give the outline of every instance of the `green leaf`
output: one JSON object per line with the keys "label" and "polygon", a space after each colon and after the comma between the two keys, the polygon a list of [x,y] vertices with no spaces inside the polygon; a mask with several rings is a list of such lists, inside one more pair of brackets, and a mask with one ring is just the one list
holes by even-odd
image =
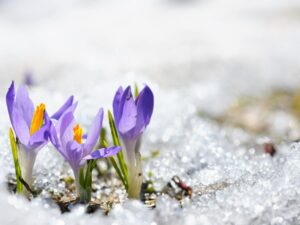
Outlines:
{"label": "green leaf", "polygon": [[118,135],[115,124],[112,114],[110,110],[108,110],[108,114],[109,124],[110,128],[113,141],[114,145],[116,146],[120,146],[120,143]]}
{"label": "green leaf", "polygon": [[[111,112],[108,109],[108,116],[111,133],[114,145],[116,146],[120,146],[120,143],[114,120]],[[124,159],[123,152],[124,151],[119,151],[117,154],[118,162],[120,166],[121,171],[123,175],[124,181],[126,183],[125,187],[129,186],[128,185],[128,170]]]}
{"label": "green leaf", "polygon": [[18,151],[17,146],[14,135],[13,131],[10,127],[9,133],[10,143],[13,156],[14,163],[15,169],[16,178],[17,184],[17,193],[21,193],[23,189],[23,186],[21,180],[20,182],[20,178],[22,178],[21,174],[21,170],[18,157]]}
{"label": "green leaf", "polygon": [[[115,157],[109,157],[109,159],[111,163],[116,171],[118,175],[126,189],[126,191],[128,186],[127,184],[123,177],[122,172],[119,167],[114,158]],[[108,146],[106,139],[106,135],[102,135],[104,134],[101,131],[101,147],[105,148],[109,147]]]}

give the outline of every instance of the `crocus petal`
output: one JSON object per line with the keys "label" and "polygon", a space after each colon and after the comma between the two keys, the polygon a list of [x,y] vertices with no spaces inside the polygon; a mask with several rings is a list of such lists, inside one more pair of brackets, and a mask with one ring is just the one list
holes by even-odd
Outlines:
{"label": "crocus petal", "polygon": [[120,118],[119,123],[117,123],[118,129],[121,134],[124,134],[129,131],[135,126],[136,122],[137,115],[137,111],[134,100],[133,99],[130,87],[127,87],[122,96],[122,98],[120,104],[120,113],[121,117]]}
{"label": "crocus petal", "polygon": [[65,115],[69,113],[72,113],[73,114],[78,104],[78,102],[75,102],[75,103],[70,106],[70,107],[66,109],[64,113],[62,114],[58,120],[56,120],[51,117],[53,123],[54,123],[57,130],[58,131],[60,131],[60,128],[62,124],[60,123],[62,123],[62,119],[64,116]]}
{"label": "crocus petal", "polygon": [[25,120],[21,111],[17,109],[15,101],[15,92],[14,83],[13,81],[6,95],[6,102],[9,114],[10,120],[17,137],[21,143],[25,146],[28,144],[30,136],[29,132],[29,128]]}
{"label": "crocus petal", "polygon": [[121,116],[120,113],[120,104],[123,93],[124,92],[122,87],[119,87],[119,88],[116,93],[113,101],[113,109],[114,117],[116,124],[118,124]]}
{"label": "crocus petal", "polygon": [[67,100],[61,107],[60,109],[51,116],[51,118],[58,120],[67,109],[71,106],[72,106],[74,98],[73,96],[70,96]]}
{"label": "crocus petal", "polygon": [[64,147],[63,149],[62,146],[58,137],[58,135],[55,127],[53,123],[51,123],[49,130],[49,138],[51,142],[58,151],[66,158]]}
{"label": "crocus petal", "polygon": [[43,126],[30,137],[29,144],[31,148],[32,149],[36,148],[41,147],[45,144],[47,143],[49,135],[49,131],[51,124],[50,118],[49,117],[47,113],[45,112],[44,116],[44,120],[45,122]]}
{"label": "crocus petal", "polygon": [[96,144],[99,137],[100,132],[102,127],[103,115],[103,109],[101,108],[97,114],[90,128],[87,136],[86,141],[84,145],[84,153],[85,155],[90,154]]}
{"label": "crocus petal", "polygon": [[140,93],[137,99],[136,98],[137,110],[137,120],[135,130],[135,135],[138,135],[138,133],[141,133],[149,123],[153,112],[154,102],[154,98],[153,94],[151,90],[147,85]]}
{"label": "crocus petal", "polygon": [[13,123],[12,124],[17,137],[23,145],[27,146],[30,138],[30,136],[29,129],[22,115],[19,111],[15,110],[13,110],[12,115],[12,119]]}
{"label": "crocus petal", "polygon": [[14,124],[12,116],[13,109],[15,98],[15,93],[14,82],[12,82],[10,87],[9,87],[8,91],[6,95],[6,102],[8,110],[9,116],[12,124],[14,127],[13,123]]}
{"label": "crocus petal", "polygon": [[48,136],[47,133],[49,129],[49,127],[48,126],[44,126],[36,132],[30,137],[28,148],[31,149],[35,149],[40,148],[46,144],[48,140]]}
{"label": "crocus petal", "polygon": [[65,148],[68,142],[73,141],[73,129],[75,125],[75,120],[72,112],[69,112],[65,114],[64,113],[61,121],[61,125],[59,128],[59,132],[61,143],[63,147],[64,148]]}
{"label": "crocus petal", "polygon": [[31,125],[32,119],[34,112],[34,107],[33,103],[29,97],[28,93],[25,87],[26,86],[20,85],[17,92],[16,96],[15,107],[16,105],[16,110],[20,111],[28,127],[32,126]]}
{"label": "crocus petal", "polygon": [[66,148],[66,153],[67,157],[66,159],[72,168],[73,170],[77,170],[83,155],[83,151],[81,145],[79,144],[75,141],[71,141],[67,143]]}
{"label": "crocus petal", "polygon": [[121,147],[119,146],[113,146],[115,147],[103,148],[102,148],[92,152],[92,153],[83,158],[84,160],[88,160],[101,158],[110,157],[116,155],[121,149]]}

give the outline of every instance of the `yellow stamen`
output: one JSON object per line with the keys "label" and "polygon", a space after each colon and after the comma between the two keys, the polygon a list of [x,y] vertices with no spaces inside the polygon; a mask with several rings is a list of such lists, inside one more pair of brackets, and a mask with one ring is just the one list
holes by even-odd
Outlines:
{"label": "yellow stamen", "polygon": [[80,145],[82,142],[82,135],[83,131],[79,124],[75,124],[77,125],[73,128],[74,136],[74,140],[78,142]]}
{"label": "yellow stamen", "polygon": [[32,135],[37,131],[40,129],[43,124],[44,119],[45,105],[46,104],[41,103],[36,109],[33,116],[31,123],[30,130],[30,135]]}

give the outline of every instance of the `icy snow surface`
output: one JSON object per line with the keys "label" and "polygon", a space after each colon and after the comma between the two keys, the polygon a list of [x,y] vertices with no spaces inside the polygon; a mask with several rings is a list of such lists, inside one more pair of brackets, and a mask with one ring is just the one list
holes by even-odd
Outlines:
{"label": "icy snow surface", "polygon": [[[231,224],[300,224],[300,144],[285,142],[278,146],[278,154],[273,158],[243,144],[254,138],[241,129],[227,129],[199,116],[198,109],[213,115],[221,114],[236,97],[243,94],[262,95],[277,87],[292,89],[300,85],[300,3],[295,0],[266,0],[254,1],[232,0],[185,0],[123,1],[79,0],[75,1],[13,0],[1,0],[0,5],[0,105],[0,141],[1,145],[0,164],[0,224],[53,224],[57,225],[72,224],[202,224],[206,225]],[[88,126],[99,107],[111,108],[111,101],[118,86],[136,83],[150,85],[155,95],[155,109],[152,121],[143,139],[142,154],[149,155],[152,150],[159,150],[160,154],[156,159],[144,161],[144,173],[153,172],[155,188],[160,188],[176,174],[194,189],[193,198],[183,200],[182,205],[167,196],[158,197],[156,209],[149,209],[139,202],[126,200],[123,204],[116,204],[107,217],[100,211],[90,215],[85,214],[82,206],[75,207],[71,213],[61,214],[58,208],[44,197],[37,198],[30,202],[6,193],[6,175],[14,171],[8,140],[9,121],[4,100],[5,93],[11,80],[21,82],[24,71],[32,71],[37,85],[29,90],[35,103],[46,102],[48,111],[53,112],[69,95],[74,94],[79,103],[76,115],[84,128]],[[59,181],[62,171],[67,171],[62,159],[49,145],[39,153],[35,168],[36,186],[42,186],[49,190],[64,191]],[[215,184],[227,184],[218,190],[205,192],[205,188]]]}

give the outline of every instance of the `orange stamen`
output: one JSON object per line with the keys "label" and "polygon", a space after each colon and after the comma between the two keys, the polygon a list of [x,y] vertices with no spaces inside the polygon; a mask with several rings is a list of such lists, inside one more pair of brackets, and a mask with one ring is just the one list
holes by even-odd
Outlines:
{"label": "orange stamen", "polygon": [[74,136],[74,140],[78,142],[80,145],[82,142],[82,135],[83,131],[79,124],[75,124],[77,125],[73,128]]}
{"label": "orange stamen", "polygon": [[30,130],[30,135],[32,136],[35,132],[39,130],[43,124],[44,119],[45,105],[46,104],[41,103],[36,109],[33,116],[31,123]]}

